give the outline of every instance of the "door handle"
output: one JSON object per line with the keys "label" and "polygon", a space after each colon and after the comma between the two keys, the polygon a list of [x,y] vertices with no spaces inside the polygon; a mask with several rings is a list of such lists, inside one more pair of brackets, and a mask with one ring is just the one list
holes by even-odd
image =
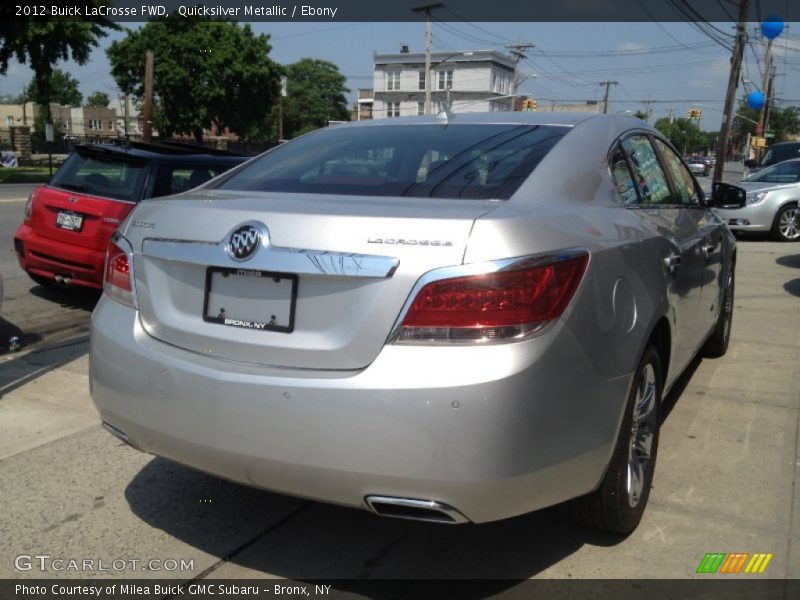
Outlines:
{"label": "door handle", "polygon": [[707,256],[714,252],[716,249],[716,244],[712,243],[707,243],[702,246],[702,250]]}
{"label": "door handle", "polygon": [[664,263],[668,268],[672,269],[676,267],[681,264],[682,260],[681,256],[677,254],[671,254],[664,258]]}

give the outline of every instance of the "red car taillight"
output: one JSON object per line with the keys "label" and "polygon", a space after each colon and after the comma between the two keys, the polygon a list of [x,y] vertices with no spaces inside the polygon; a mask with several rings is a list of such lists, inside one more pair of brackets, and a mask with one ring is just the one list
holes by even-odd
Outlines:
{"label": "red car taillight", "polygon": [[103,291],[112,299],[131,308],[137,308],[133,291],[133,274],[130,254],[120,247],[113,237],[108,244],[106,258]]}
{"label": "red car taillight", "polygon": [[405,317],[397,341],[489,341],[523,337],[540,329],[549,322],[561,316],[574,294],[584,274],[588,260],[588,253],[582,253],[568,258],[556,258],[551,261],[511,270],[439,280],[426,285],[419,291]]}

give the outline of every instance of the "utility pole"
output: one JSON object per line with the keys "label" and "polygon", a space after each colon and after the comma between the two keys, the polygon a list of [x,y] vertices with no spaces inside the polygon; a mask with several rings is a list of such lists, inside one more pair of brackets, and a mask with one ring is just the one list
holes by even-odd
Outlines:
{"label": "utility pole", "polygon": [[128,94],[126,93],[122,96],[124,103],[124,133],[126,141],[128,140],[129,136],[129,115],[128,98]]}
{"label": "utility pole", "polygon": [[512,106],[513,106],[520,80],[519,73],[519,62],[527,57],[524,51],[534,48],[533,44],[518,42],[518,43],[505,46],[509,51],[514,61],[514,74],[511,87],[510,94],[512,97]]}
{"label": "utility pole", "polygon": [[436,3],[420,6],[412,9],[412,11],[425,14],[426,20],[425,62],[425,91],[424,114],[427,115],[431,114],[431,76],[430,72],[431,64],[431,11],[437,9],[445,7],[441,1]]}
{"label": "utility pole", "polygon": [[146,53],[145,78],[144,85],[144,114],[143,137],[143,141],[147,143],[151,142],[152,134],[152,106],[153,84],[153,52],[148,50]]}
{"label": "utility pole", "polygon": [[649,121],[652,115],[652,106],[653,102],[650,95],[648,93],[648,98],[646,102],[644,103],[646,108],[645,115],[646,113],[646,118],[645,122],[649,124]]}
{"label": "utility pole", "polygon": [[720,142],[717,150],[713,181],[721,181],[723,172],[732,123],[735,95],[738,88],[740,71],[746,38],[746,23],[749,0],[739,0],[739,12],[735,44],[732,59],[720,134]]}
{"label": "utility pole", "polygon": [[762,136],[766,132],[765,119],[766,107],[769,103],[769,87],[772,59],[771,55],[773,39],[769,39],[767,45],[765,53],[763,77],[761,90],[765,93],[765,102],[759,110],[758,123],[756,134]]}
{"label": "utility pole", "polygon": [[600,85],[605,85],[604,105],[603,112],[605,114],[607,114],[608,102],[609,93],[611,85],[618,85],[619,82],[615,81],[604,81],[597,84]]}
{"label": "utility pole", "polygon": [[767,95],[764,109],[765,109],[763,124],[763,135],[766,135],[772,110],[774,91],[774,81],[776,73],[776,69],[773,65],[771,71],[767,88]]}
{"label": "utility pole", "polygon": [[667,109],[667,112],[669,116],[669,122],[672,123],[674,122],[674,117],[675,109],[672,107],[671,107]]}

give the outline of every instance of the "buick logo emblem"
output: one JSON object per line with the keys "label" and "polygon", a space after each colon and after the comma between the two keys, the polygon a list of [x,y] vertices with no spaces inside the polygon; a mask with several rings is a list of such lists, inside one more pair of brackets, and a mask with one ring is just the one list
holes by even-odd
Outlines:
{"label": "buick logo emblem", "polygon": [[261,233],[255,226],[248,224],[237,227],[231,234],[227,246],[227,250],[229,254],[234,260],[243,261],[251,258],[258,248],[261,241]]}

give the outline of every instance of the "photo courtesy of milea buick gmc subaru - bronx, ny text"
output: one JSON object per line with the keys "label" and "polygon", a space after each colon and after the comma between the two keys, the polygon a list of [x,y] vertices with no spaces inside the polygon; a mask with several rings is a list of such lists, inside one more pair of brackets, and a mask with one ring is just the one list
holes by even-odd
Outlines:
{"label": "photo courtesy of milea buick gmc subaru - bronx, ny text", "polygon": [[234,169],[193,193],[141,202],[109,243],[103,295],[92,317],[91,380],[93,398],[107,429],[134,447],[228,479],[282,493],[371,510],[380,515],[446,523],[489,522],[567,501],[580,522],[606,531],[629,532],[639,523],[649,496],[658,448],[661,400],[697,352],[719,357],[727,350],[733,310],[735,238],[709,207],[744,205],[742,190],[718,185],[715,199],[707,198],[681,158],[657,131],[624,116],[545,113],[447,114],[434,117],[374,120],[328,128],[305,135]]}
{"label": "photo courtesy of milea buick gmc subaru - bronx, ny text", "polygon": [[128,145],[90,144],[77,146],[48,184],[40,186],[31,194],[25,207],[25,217],[14,236],[14,248],[20,265],[37,284],[76,286],[102,289],[106,249],[112,233],[139,201],[145,198],[175,194],[198,186],[215,176],[244,161],[245,157],[204,148],[182,145],[132,143]]}

